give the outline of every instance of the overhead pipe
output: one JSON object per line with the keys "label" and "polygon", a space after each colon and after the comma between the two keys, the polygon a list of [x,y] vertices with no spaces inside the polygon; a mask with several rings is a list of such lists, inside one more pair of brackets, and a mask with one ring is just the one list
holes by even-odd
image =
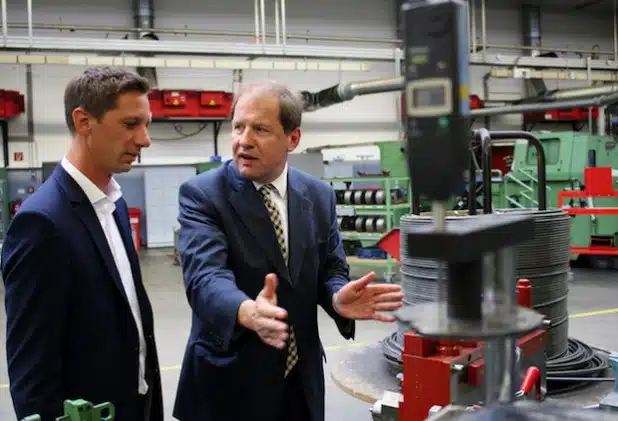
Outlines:
{"label": "overhead pipe", "polygon": [[522,33],[524,46],[531,48],[529,50],[525,48],[524,53],[528,50],[529,56],[537,56],[541,54],[539,48],[541,45],[541,13],[540,6],[527,4],[522,6],[521,10],[522,18]]}
{"label": "overhead pipe", "polygon": [[33,37],[33,20],[32,13],[33,15],[32,8],[32,0],[27,0],[27,13],[28,31],[28,35],[30,44],[32,45]]}
{"label": "overhead pipe", "polygon": [[284,46],[287,44],[287,40],[288,36],[287,32],[286,15],[286,0],[280,0],[280,11],[281,15],[282,31],[282,42]]}
{"label": "overhead pipe", "polygon": [[276,41],[276,45],[280,45],[280,0],[275,0],[275,25]]}
{"label": "overhead pipe", "polygon": [[335,85],[315,93],[304,91],[300,92],[303,97],[306,111],[312,111],[350,100],[357,96],[370,94],[401,91],[404,85],[404,77],[395,77],[393,78],[372,80],[360,82],[354,82]]}
{"label": "overhead pipe", "polygon": [[609,84],[607,85],[591,86],[591,87],[567,89],[548,91],[547,93],[535,96],[523,98],[515,103],[519,104],[534,102],[546,102],[560,100],[565,100],[586,97],[600,95],[610,94],[618,92],[618,84]]}
{"label": "overhead pipe", "polygon": [[[555,91],[548,95],[542,96],[541,103],[528,103],[528,99],[523,103],[501,107],[495,107],[471,110],[470,116],[487,116],[505,114],[516,114],[531,111],[542,111],[550,109],[565,109],[583,107],[601,106],[611,104],[618,101],[618,85],[601,86],[561,91]],[[402,91],[405,83],[405,77],[395,77],[391,78],[372,80],[361,82],[353,82],[336,85],[314,93],[306,91],[301,92],[304,102],[304,111],[313,111],[350,100],[357,96],[380,93]]]}
{"label": "overhead pipe", "polygon": [[1,13],[2,25],[3,37],[5,41],[8,35],[8,30],[9,24],[8,26],[7,9],[7,0],[1,0]]}
{"label": "overhead pipe", "polygon": [[[158,41],[158,37],[153,32],[155,19],[154,14],[154,0],[133,0],[134,22],[135,27],[142,30],[136,34],[138,39],[144,39]],[[137,67],[137,73],[148,80],[152,87],[158,87],[157,69],[153,67]],[[144,54],[143,57],[154,56],[154,54]]]}
{"label": "overhead pipe", "polygon": [[260,28],[259,7],[259,0],[254,0],[254,11],[255,29],[254,38],[256,43],[259,44],[261,39],[260,34]]}
{"label": "overhead pipe", "polygon": [[265,45],[266,43],[266,34],[265,13],[265,0],[260,0],[260,12],[261,26],[261,30],[262,44]]}

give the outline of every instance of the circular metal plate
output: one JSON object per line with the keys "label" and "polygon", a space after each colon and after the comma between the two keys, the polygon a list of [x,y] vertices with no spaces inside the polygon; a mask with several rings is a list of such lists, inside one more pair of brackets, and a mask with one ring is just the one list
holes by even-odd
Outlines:
{"label": "circular metal plate", "polygon": [[492,315],[486,316],[481,322],[472,322],[449,319],[447,315],[447,307],[445,302],[421,304],[402,308],[393,313],[400,323],[424,336],[454,339],[474,339],[478,340],[502,336],[524,334],[535,330],[543,326],[543,315],[537,312],[524,307],[517,307],[512,317],[499,317]]}

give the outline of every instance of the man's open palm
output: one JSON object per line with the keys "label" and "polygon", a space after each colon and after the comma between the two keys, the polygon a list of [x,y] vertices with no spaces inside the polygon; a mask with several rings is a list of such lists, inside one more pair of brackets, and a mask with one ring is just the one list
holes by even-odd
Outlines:
{"label": "man's open palm", "polygon": [[399,285],[383,283],[379,284],[371,284],[375,277],[375,273],[371,272],[357,280],[349,282],[338,292],[335,302],[336,308],[339,314],[349,319],[362,320],[368,320],[370,319],[387,322],[391,322],[395,320],[394,316],[380,313],[386,311],[392,311],[400,308],[403,304],[402,300],[404,296]]}

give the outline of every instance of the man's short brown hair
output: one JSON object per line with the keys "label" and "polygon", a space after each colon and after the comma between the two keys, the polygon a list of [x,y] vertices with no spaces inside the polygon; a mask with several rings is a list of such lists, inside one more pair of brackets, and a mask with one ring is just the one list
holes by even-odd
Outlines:
{"label": "man's short brown hair", "polygon": [[65,118],[67,126],[71,133],[75,132],[72,114],[75,108],[81,107],[100,121],[108,111],[117,107],[117,98],[124,93],[132,92],[149,93],[150,85],[146,79],[133,72],[119,68],[103,66],[89,68],[80,75],[72,79],[66,87],[64,96]]}

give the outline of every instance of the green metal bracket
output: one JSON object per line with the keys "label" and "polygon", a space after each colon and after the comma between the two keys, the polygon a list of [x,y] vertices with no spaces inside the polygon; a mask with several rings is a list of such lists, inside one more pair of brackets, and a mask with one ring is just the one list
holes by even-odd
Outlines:
{"label": "green metal bracket", "polygon": [[[114,421],[115,417],[115,408],[112,404],[108,402],[95,405],[87,401],[80,399],[76,400],[66,400],[64,403],[64,415],[55,419],[58,421]],[[33,415],[22,419],[21,421],[41,421],[40,415]],[[104,417],[102,414],[106,410],[108,411],[108,415]]]}

